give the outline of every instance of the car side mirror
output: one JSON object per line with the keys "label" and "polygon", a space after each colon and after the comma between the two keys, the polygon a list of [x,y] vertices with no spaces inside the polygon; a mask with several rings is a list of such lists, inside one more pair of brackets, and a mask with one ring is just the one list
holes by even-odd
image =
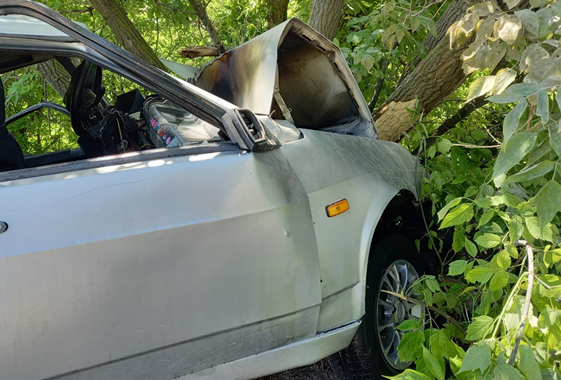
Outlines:
{"label": "car side mirror", "polygon": [[274,149],[281,146],[281,143],[273,136],[267,130],[252,111],[245,109],[230,109],[225,114],[222,119],[227,133],[231,140],[237,143],[243,149],[254,151],[266,151]]}

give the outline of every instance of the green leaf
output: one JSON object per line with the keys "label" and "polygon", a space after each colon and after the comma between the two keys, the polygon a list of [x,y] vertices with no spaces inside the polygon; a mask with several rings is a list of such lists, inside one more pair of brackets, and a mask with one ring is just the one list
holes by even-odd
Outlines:
{"label": "green leaf", "polygon": [[548,135],[544,140],[539,143],[537,147],[532,150],[528,155],[527,160],[527,166],[531,166],[541,161],[544,156],[548,155],[552,150],[549,137]]}
{"label": "green leaf", "polygon": [[484,233],[476,238],[475,240],[478,245],[484,248],[492,248],[497,246],[501,244],[502,240],[501,237],[495,234],[488,233]]}
{"label": "green leaf", "polygon": [[489,366],[491,362],[491,350],[486,346],[478,346],[474,345],[469,348],[464,359],[461,367],[458,373],[479,369],[483,373]]}
{"label": "green leaf", "polygon": [[464,247],[465,241],[465,230],[463,227],[457,226],[454,232],[452,245],[454,252],[458,252],[459,251]]}
{"label": "green leaf", "polygon": [[497,95],[502,93],[516,78],[516,71],[507,67],[506,69],[502,69],[497,73],[495,83],[492,91],[493,95]]}
{"label": "green leaf", "polygon": [[484,95],[493,90],[494,84],[495,86],[496,76],[485,76],[477,79],[470,85],[469,92],[466,102],[468,102],[473,99]]}
{"label": "green leaf", "polygon": [[[561,86],[561,77],[557,76],[549,76],[539,83],[540,87],[547,90],[553,89],[559,86]],[[554,47],[558,45],[558,43],[554,43]],[[545,40],[544,43],[546,42]]]}
{"label": "green leaf", "polygon": [[561,318],[561,310],[555,309],[548,307],[547,307],[540,312],[540,320],[544,319],[543,320],[543,324],[545,328],[548,328],[556,324],[557,319]]}
{"label": "green leaf", "polygon": [[558,211],[561,211],[561,184],[553,180],[547,182],[533,199],[533,204],[536,206],[537,212],[541,226],[545,226],[551,221]]}
{"label": "green leaf", "polygon": [[519,364],[519,368],[523,375],[525,375],[527,379],[538,380],[542,379],[541,373],[533,351],[528,345],[522,344],[519,349],[520,357]]}
{"label": "green leaf", "polygon": [[457,379],[460,380],[464,380],[464,378],[460,375],[458,375],[458,373],[464,360],[458,357],[452,357],[449,359],[450,365],[450,367],[452,371],[456,376]]}
{"label": "green leaf", "polygon": [[421,353],[421,349],[425,340],[424,332],[420,330],[415,331],[410,333],[405,334],[399,344],[398,349],[398,356],[401,361],[406,362],[415,360]]}
{"label": "green leaf", "polygon": [[489,285],[489,289],[492,291],[501,290],[508,284],[509,277],[508,273],[504,270],[500,270],[494,275],[490,281]]}
{"label": "green leaf", "polygon": [[420,327],[419,322],[419,320],[413,319],[408,319],[401,323],[397,328],[398,330],[403,331],[408,331],[417,329]]}
{"label": "green leaf", "polygon": [[510,239],[513,243],[519,239],[522,235],[524,233],[524,229],[523,222],[520,216],[514,216],[509,222]]}
{"label": "green leaf", "polygon": [[391,377],[389,377],[389,379],[396,380],[433,380],[428,376],[420,372],[410,369],[406,369],[406,370],[398,375]]}
{"label": "green leaf", "polygon": [[448,275],[453,276],[463,274],[466,268],[467,268],[467,264],[468,262],[464,260],[457,260],[451,263],[450,262],[449,268]]}
{"label": "green leaf", "polygon": [[515,11],[514,14],[521,20],[522,24],[526,31],[532,34],[536,37],[538,36],[539,24],[539,19],[535,12],[528,9],[524,9],[519,11]]}
{"label": "green leaf", "polygon": [[506,5],[507,3],[508,9],[512,9],[513,8],[520,3],[521,0],[505,0]]}
{"label": "green leaf", "polygon": [[452,144],[450,140],[446,139],[440,139],[442,140],[438,142],[437,147],[438,145],[438,150],[443,154],[447,154],[450,150],[452,146]]}
{"label": "green leaf", "polygon": [[524,380],[519,371],[513,367],[507,364],[498,364],[495,368],[493,372],[493,380]]}
{"label": "green leaf", "polygon": [[[473,322],[468,326],[466,339],[474,341],[475,340],[479,340],[484,338],[487,334],[491,328],[494,322],[494,319],[488,316],[485,315],[474,318]],[[464,358],[464,362],[466,361]]]}
{"label": "green leaf", "polygon": [[544,252],[543,261],[547,268],[551,268],[552,267],[557,266],[557,264],[561,263],[561,249],[552,249],[554,250],[549,250],[546,252]]}
{"label": "green leaf", "polygon": [[511,259],[509,253],[505,250],[499,252],[496,256],[496,261],[498,266],[503,269],[507,269],[510,267],[511,263]]}
{"label": "green leaf", "polygon": [[468,239],[466,237],[465,242],[465,246],[466,250],[470,256],[474,257],[477,256],[478,250],[475,244]]}
{"label": "green leaf", "polygon": [[526,109],[528,104],[525,100],[515,106],[506,116],[503,122],[503,144],[506,144],[508,140],[512,137],[518,128],[519,123],[522,115]]}
{"label": "green leaf", "polygon": [[537,239],[548,241],[552,241],[552,231],[550,225],[541,226],[538,217],[526,217],[524,218],[526,225],[527,229],[531,236]]}
{"label": "green leaf", "polygon": [[549,99],[547,90],[540,90],[537,94],[537,100],[536,115],[541,118],[543,126],[544,125],[546,125],[549,120]]}
{"label": "green leaf", "polygon": [[465,275],[466,280],[471,283],[476,282],[480,282],[478,283],[484,284],[489,281],[492,277],[494,273],[493,269],[483,266],[478,266],[468,271]]}
{"label": "green leaf", "polygon": [[517,259],[519,256],[518,250],[517,249],[515,245],[509,244],[510,245],[506,245],[505,249],[511,258],[513,258]]}
{"label": "green leaf", "polygon": [[519,296],[514,298],[512,303],[507,310],[504,315],[503,320],[504,327],[509,331],[518,328],[520,324],[522,312],[522,303],[525,301]]}
{"label": "green leaf", "polygon": [[430,372],[439,380],[444,380],[445,378],[445,371],[444,369],[437,360],[430,352],[430,351],[423,346],[423,358]]}
{"label": "green leaf", "polygon": [[430,291],[434,293],[441,290],[437,280],[432,276],[425,276],[425,284]]}
{"label": "green leaf", "polygon": [[437,329],[433,329],[429,338],[429,344],[431,351],[435,357],[441,358],[444,357],[452,357],[457,355],[455,348],[449,337],[445,334],[443,330]]}
{"label": "green leaf", "polygon": [[501,93],[501,94],[488,97],[487,100],[494,103],[501,104],[515,103],[518,102],[523,101],[526,99],[522,96],[517,94],[505,93]]}
{"label": "green leaf", "polygon": [[542,88],[538,85],[533,83],[517,83],[508,87],[504,92],[505,93],[517,94],[523,96],[523,97],[527,97],[535,93],[541,89]]}
{"label": "green leaf", "polygon": [[494,217],[495,213],[495,211],[491,209],[490,209],[482,215],[480,219],[478,224],[478,228],[485,225]]}
{"label": "green leaf", "polygon": [[438,220],[441,221],[446,215],[451,207],[453,207],[460,203],[462,199],[460,198],[455,198],[447,204],[437,213],[438,217]]}
{"label": "green leaf", "polygon": [[523,170],[518,173],[511,176],[506,179],[504,183],[518,182],[522,182],[541,177],[553,170],[556,164],[555,162],[551,161],[544,161],[540,163],[532,166]]}
{"label": "green leaf", "polygon": [[462,203],[450,210],[440,225],[440,229],[446,228],[467,222],[472,219],[474,214],[472,204]]}
{"label": "green leaf", "polygon": [[512,136],[509,140],[503,147],[496,161],[494,169],[493,178],[495,178],[505,173],[517,164],[529,153],[536,143],[537,137],[536,133],[523,132],[525,133],[518,133]]}
{"label": "green leaf", "polygon": [[[558,124],[554,126],[550,126],[549,131],[550,144],[551,146],[554,150],[559,158],[561,158],[561,119]],[[561,93],[560,89],[557,94]]]}

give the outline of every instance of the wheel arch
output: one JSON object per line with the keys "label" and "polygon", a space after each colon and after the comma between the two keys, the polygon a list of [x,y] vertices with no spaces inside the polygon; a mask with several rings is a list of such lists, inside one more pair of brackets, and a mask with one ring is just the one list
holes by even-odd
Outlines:
{"label": "wheel arch", "polygon": [[[361,255],[360,262],[360,278],[365,287],[369,259],[372,246],[377,240],[391,232],[398,232],[411,239],[420,239],[425,234],[426,230],[420,203],[418,197],[409,190],[405,189],[400,190],[396,189],[393,196],[389,197],[383,208],[373,204],[369,210],[367,219],[365,223],[360,246]],[[380,214],[379,210],[383,210]]]}

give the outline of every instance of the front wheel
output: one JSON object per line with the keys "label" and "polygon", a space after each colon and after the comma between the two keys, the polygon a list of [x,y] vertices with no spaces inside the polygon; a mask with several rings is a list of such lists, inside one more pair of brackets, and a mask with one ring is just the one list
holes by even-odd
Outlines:
{"label": "front wheel", "polygon": [[422,272],[418,253],[414,244],[404,236],[395,234],[386,237],[374,243],[371,250],[369,259],[366,288],[366,312],[361,326],[349,347],[344,351],[343,355],[346,366],[354,380],[381,379],[383,375],[395,375],[410,366],[411,362],[401,362],[398,357],[397,348],[404,333],[396,328],[405,320],[423,318],[423,310],[421,306],[397,296],[396,293],[409,299],[419,297],[412,289],[413,283],[418,280]]}

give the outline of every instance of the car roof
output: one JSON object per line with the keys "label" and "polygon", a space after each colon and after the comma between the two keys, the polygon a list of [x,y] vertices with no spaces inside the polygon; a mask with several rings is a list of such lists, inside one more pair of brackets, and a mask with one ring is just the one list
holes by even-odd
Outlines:
{"label": "car roof", "polygon": [[[0,36],[40,39],[63,42],[74,42],[75,39],[45,22],[29,16],[12,14],[10,15],[4,15],[0,16]],[[83,23],[74,23],[82,27],[88,29]]]}

